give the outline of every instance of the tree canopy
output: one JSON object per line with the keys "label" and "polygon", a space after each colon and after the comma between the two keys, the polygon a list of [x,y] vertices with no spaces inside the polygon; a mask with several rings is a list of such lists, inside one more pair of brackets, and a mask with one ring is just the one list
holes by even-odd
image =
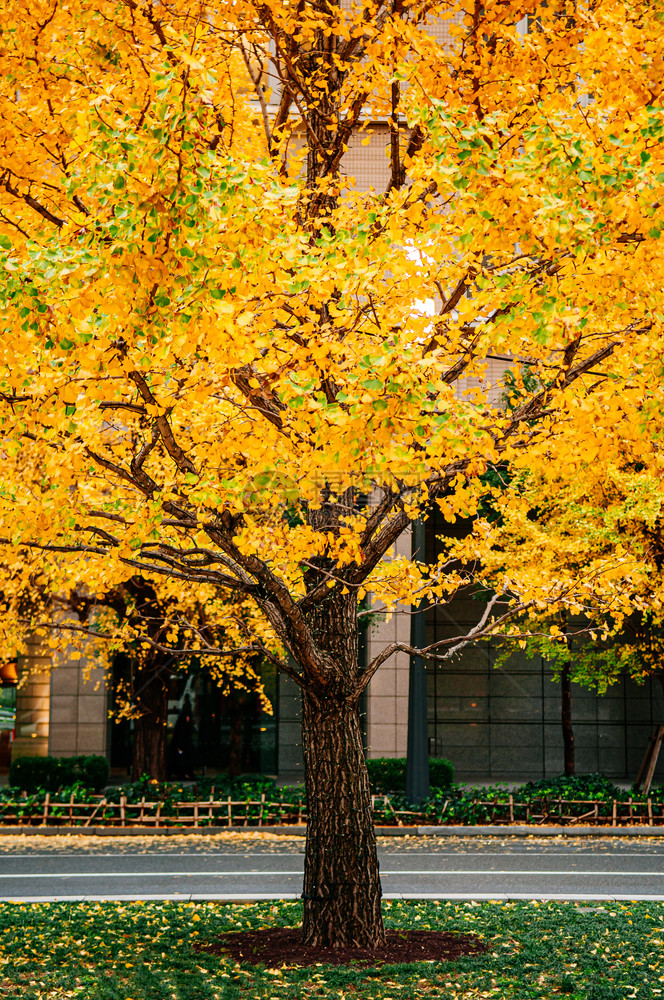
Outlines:
{"label": "tree canopy", "polygon": [[455,555],[478,566],[477,578],[488,588],[508,585],[513,595],[551,594],[554,585],[566,594],[565,607],[541,613],[536,601],[524,614],[520,622],[512,621],[506,630],[521,634],[523,646],[543,652],[556,671],[569,662],[573,679],[604,691],[626,671],[638,682],[656,674],[663,678],[661,657],[664,602],[664,546],[662,515],[663,494],[660,449],[662,402],[660,385],[653,381],[641,399],[631,394],[622,402],[622,412],[612,427],[604,427],[600,451],[587,453],[587,439],[579,443],[574,432],[565,435],[567,461],[552,467],[535,463],[535,471],[523,469],[494,483],[483,499],[484,509],[473,525],[474,531],[455,546]]}
{"label": "tree canopy", "polygon": [[[649,433],[661,390],[664,154],[662,7],[642,0],[537,3],[531,0],[312,2],[82,0],[76,6],[56,0],[8,1],[0,48],[0,294],[3,334],[0,350],[0,433],[5,464],[0,496],[0,531],[10,560],[30,547],[56,584],[82,578],[93,594],[137,574],[234,592],[255,602],[292,658],[279,663],[302,687],[307,786],[331,811],[311,807],[304,932],[308,940],[375,943],[381,936],[378,886],[356,700],[393,645],[361,671],[357,661],[357,608],[368,590],[389,609],[420,596],[443,601],[463,577],[445,560],[432,567],[386,556],[417,515],[435,501],[449,520],[474,514],[485,470],[504,464],[532,471],[564,465],[587,479],[603,449],[617,447],[616,426],[632,425],[640,463],[659,461]],[[532,576],[519,601],[540,611],[563,608],[574,586]],[[521,400],[503,409],[496,383],[507,369]],[[509,601],[510,569],[498,596]]]}

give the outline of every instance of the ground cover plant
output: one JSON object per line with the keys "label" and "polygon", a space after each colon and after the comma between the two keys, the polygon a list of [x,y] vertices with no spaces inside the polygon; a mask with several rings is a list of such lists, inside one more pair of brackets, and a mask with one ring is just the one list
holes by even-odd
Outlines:
{"label": "ground cover plant", "polygon": [[664,932],[664,905],[652,902],[587,904],[522,902],[386,902],[384,908],[386,928],[434,929],[481,936],[488,949],[485,954],[448,963],[420,963],[367,968],[316,966],[308,968],[267,969],[233,962],[202,950],[200,946],[227,931],[296,925],[302,917],[299,903],[225,905],[209,902],[184,903],[6,904],[0,905],[0,987],[4,996],[33,1000],[53,1000],[81,996],[104,1000],[269,1000],[298,1000],[302,997],[368,1000],[435,998],[454,1000],[569,997],[573,1000],[650,1000],[664,991],[664,954],[660,946]]}

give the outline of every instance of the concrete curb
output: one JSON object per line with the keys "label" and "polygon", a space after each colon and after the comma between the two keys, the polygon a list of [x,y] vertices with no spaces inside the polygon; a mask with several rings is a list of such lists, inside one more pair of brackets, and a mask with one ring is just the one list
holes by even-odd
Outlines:
{"label": "concrete curb", "polygon": [[664,825],[656,827],[642,826],[609,827],[605,826],[553,826],[515,825],[502,827],[498,826],[425,826],[417,827],[417,836],[472,836],[499,837],[509,836],[526,837],[530,836],[547,837],[571,837],[584,836],[607,837],[623,836],[632,837],[638,836],[657,837],[664,837]]}
{"label": "concrete curb", "polygon": [[194,835],[204,836],[225,833],[241,834],[246,833],[269,833],[287,836],[306,836],[306,826],[302,825],[288,826],[287,825],[254,827],[232,826],[195,828],[189,827],[169,827],[165,828],[143,827],[110,827],[102,826],[92,827],[64,826],[0,826],[0,837],[9,835],[42,836],[71,835],[109,837],[128,836],[171,836]]}
{"label": "concrete curb", "polygon": [[[526,824],[510,826],[428,826],[408,827],[376,826],[375,831],[377,836],[400,837],[408,836],[469,837],[664,837],[664,826],[631,826],[619,827],[597,826],[556,826],[540,827]],[[67,835],[108,837],[129,836],[175,836],[192,835],[205,836],[226,833],[238,834],[247,833],[267,833],[285,836],[306,836],[306,825],[245,827],[207,827],[203,828],[177,827],[160,828],[148,827],[130,827],[20,826],[0,826],[0,836],[44,836]]]}
{"label": "concrete curb", "polygon": [[[0,896],[0,904],[8,903],[23,904],[68,902],[77,903],[116,902],[177,902],[181,903],[209,901],[232,904],[260,903],[270,901],[298,901],[302,898],[300,893],[263,894],[258,893],[236,894],[197,894],[193,893],[171,894],[138,894],[96,895]],[[386,900],[403,900],[420,901],[431,900],[467,902],[477,902],[560,901],[578,903],[617,902],[664,902],[664,896],[652,895],[617,894],[610,895],[602,894],[590,895],[586,894],[484,893],[457,894],[404,892],[400,893],[385,893],[382,898]]]}

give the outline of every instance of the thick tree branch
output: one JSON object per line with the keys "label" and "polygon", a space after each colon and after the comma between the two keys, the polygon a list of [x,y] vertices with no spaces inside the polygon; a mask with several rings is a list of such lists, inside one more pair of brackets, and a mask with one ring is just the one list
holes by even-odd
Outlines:
{"label": "thick tree branch", "polygon": [[[155,423],[164,444],[166,450],[175,463],[180,472],[187,473],[197,473],[194,464],[176,442],[169,422],[165,414],[161,414],[155,418]],[[130,372],[129,377],[137,386],[144,402],[153,406],[159,406],[142,375],[138,371]]]}
{"label": "thick tree branch", "polygon": [[110,409],[114,410],[119,409],[125,409],[143,415],[147,414],[145,407],[138,404],[121,401],[103,401],[98,404],[101,410]]}
{"label": "thick tree branch", "polygon": [[145,442],[140,449],[137,455],[132,458],[131,465],[131,470],[135,479],[141,486],[143,490],[151,495],[158,490],[158,485],[145,471],[143,467],[144,463],[159,441],[159,433],[156,427],[153,427],[150,440]]}
{"label": "thick tree branch", "polygon": [[0,178],[0,183],[10,195],[23,201],[43,218],[54,225],[59,229],[65,225],[65,220],[56,215],[39,202],[28,192],[22,193],[10,183],[10,171],[6,171]]}
{"label": "thick tree branch", "polygon": [[[465,636],[443,639],[422,648],[416,648],[404,643],[395,642],[387,645],[368,665],[359,678],[356,693],[358,697],[367,686],[381,665],[397,652],[403,652],[426,659],[437,660],[448,660],[470,644],[493,633],[504,624],[532,606],[534,602],[521,603],[492,621],[489,621],[492,611],[497,604],[505,602],[506,598],[504,590],[490,599],[479,622]],[[448,647],[442,655],[436,651],[444,647]]]}
{"label": "thick tree branch", "polygon": [[[280,431],[284,432],[284,427],[281,413],[287,408],[249,365],[235,370],[232,376],[233,383],[252,406]],[[256,386],[252,385],[252,381],[256,381],[260,384]]]}
{"label": "thick tree branch", "polygon": [[206,532],[212,541],[252,578],[258,586],[254,590],[253,595],[284,642],[303,668],[304,674],[321,685],[326,685],[329,679],[326,667],[317,654],[317,648],[304,616],[286,584],[275,575],[263,561],[256,556],[243,553],[234,542],[229,533],[219,528],[206,527]]}
{"label": "thick tree branch", "polygon": [[268,148],[272,148],[272,135],[270,127],[269,117],[267,104],[261,83],[262,72],[260,68],[254,73],[249,56],[242,41],[240,41],[240,48],[243,60],[254,89],[254,91],[259,102],[265,135]]}

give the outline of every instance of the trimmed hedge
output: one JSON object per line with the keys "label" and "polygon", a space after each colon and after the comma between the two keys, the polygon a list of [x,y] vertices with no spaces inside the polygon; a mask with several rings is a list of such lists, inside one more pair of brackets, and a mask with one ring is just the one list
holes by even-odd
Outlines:
{"label": "trimmed hedge", "polygon": [[94,755],[57,758],[53,757],[19,756],[11,764],[9,772],[9,785],[31,794],[41,789],[47,792],[55,792],[62,787],[68,787],[78,784],[95,791],[101,790],[107,784],[109,773],[109,765],[104,757]]}
{"label": "trimmed hedge", "polygon": [[[406,758],[371,758],[366,761],[373,793],[384,793],[405,792],[406,782]],[[449,788],[454,780],[454,771],[453,764],[445,758],[429,758],[429,769],[430,785],[432,789],[442,789]]]}

